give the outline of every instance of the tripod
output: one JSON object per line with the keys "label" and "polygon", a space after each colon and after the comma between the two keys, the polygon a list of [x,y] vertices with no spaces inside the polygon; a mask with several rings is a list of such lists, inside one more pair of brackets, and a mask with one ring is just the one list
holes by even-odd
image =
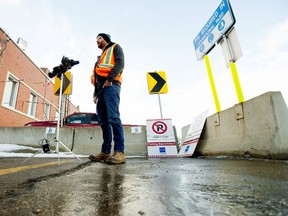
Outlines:
{"label": "tripod", "polygon": [[[59,100],[58,107],[57,125],[55,143],[56,141],[56,151],[58,154],[58,165],[60,165],[60,159],[59,144],[65,149],[75,156],[79,161],[82,161],[79,157],[72,152],[68,147],[64,145],[64,143],[59,140],[60,132],[60,121],[62,109],[62,99],[63,91],[62,93],[63,87],[63,73],[61,73],[60,82]],[[42,146],[44,148],[40,150],[36,153],[30,157],[23,161],[23,163],[24,163],[36,155],[42,152],[46,153],[46,152],[50,151],[49,147],[49,143],[47,139],[42,139]],[[46,146],[49,149],[45,149]]]}
{"label": "tripod", "polygon": [[69,152],[73,154],[79,161],[83,161],[76,155],[66,146],[59,140],[60,132],[60,121],[62,109],[62,99],[63,91],[62,93],[63,87],[63,73],[61,73],[60,82],[59,100],[57,123],[56,138],[55,140],[56,144],[56,151],[58,154],[58,165],[60,165],[60,159],[59,144],[65,149]]}
{"label": "tripod", "polygon": [[41,147],[42,145],[42,149],[37,152],[28,158],[23,161],[23,163],[24,163],[29,160],[36,155],[42,152],[42,153],[46,153],[50,152],[49,143],[48,139],[44,138],[45,139],[41,139],[38,143]]}

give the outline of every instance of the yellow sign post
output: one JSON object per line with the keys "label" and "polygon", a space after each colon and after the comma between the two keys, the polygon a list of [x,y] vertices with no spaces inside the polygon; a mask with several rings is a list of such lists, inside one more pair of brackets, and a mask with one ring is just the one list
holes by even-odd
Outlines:
{"label": "yellow sign post", "polygon": [[212,91],[217,112],[221,112],[221,109],[217,93],[215,85],[213,76],[208,55],[205,55],[204,58],[207,70],[210,83],[210,84]]}
{"label": "yellow sign post", "polygon": [[230,63],[230,68],[231,70],[234,83],[234,87],[235,86],[238,99],[238,101],[239,103],[244,102],[244,97],[242,91],[242,90],[239,79],[236,67],[236,63],[235,62],[231,62],[233,63]]}

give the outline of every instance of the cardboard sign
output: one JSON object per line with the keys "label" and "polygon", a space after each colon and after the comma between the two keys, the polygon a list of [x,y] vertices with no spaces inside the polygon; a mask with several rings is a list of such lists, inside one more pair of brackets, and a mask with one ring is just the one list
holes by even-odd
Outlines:
{"label": "cardboard sign", "polygon": [[187,157],[192,156],[195,150],[197,145],[205,123],[207,116],[209,110],[206,110],[206,111],[200,114],[195,117],[194,118],[191,124],[185,137],[182,137],[182,142],[181,147],[179,152],[178,157]]}

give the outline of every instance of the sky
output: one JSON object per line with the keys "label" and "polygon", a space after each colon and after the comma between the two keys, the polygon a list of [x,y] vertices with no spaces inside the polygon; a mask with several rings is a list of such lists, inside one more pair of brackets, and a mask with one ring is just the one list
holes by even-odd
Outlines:
{"label": "sky", "polygon": [[[193,41],[220,4],[221,0],[132,0],[110,0],[105,1],[91,0],[76,1],[72,0],[0,0],[0,25],[16,43],[19,37],[28,42],[25,52],[38,67],[46,67],[51,70],[60,63],[63,55],[75,60],[79,60],[81,64],[74,66],[71,70],[73,77],[73,91],[71,97],[72,103],[80,107],[80,111],[88,111],[95,112],[95,105],[92,100],[93,88],[90,82],[90,78],[97,56],[101,54],[101,50],[97,48],[96,37],[101,31],[110,34],[112,41],[117,43],[123,48],[125,56],[125,66],[122,85],[120,110],[122,122],[126,124],[146,124],[146,119],[157,119],[161,118],[159,102],[160,97],[163,118],[170,118],[178,130],[191,123],[194,117],[208,109],[210,116],[217,112],[204,60],[197,61]],[[245,102],[269,91],[280,91],[287,102],[288,100],[287,74],[288,58],[288,0],[240,0],[229,0],[236,20],[235,27],[243,55],[236,63],[237,71]],[[210,63],[221,110],[225,110],[239,103],[230,69],[226,67],[225,62],[220,45],[216,45],[209,55]],[[148,94],[147,72],[165,71],[168,90],[167,94]]]}

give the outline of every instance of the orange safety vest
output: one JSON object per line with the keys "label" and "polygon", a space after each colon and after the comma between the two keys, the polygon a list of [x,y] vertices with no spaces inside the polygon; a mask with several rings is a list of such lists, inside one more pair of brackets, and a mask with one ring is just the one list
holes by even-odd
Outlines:
{"label": "orange safety vest", "polygon": [[[96,73],[101,76],[105,77],[109,77],[108,76],[110,73],[115,64],[114,51],[114,47],[117,45],[115,44],[114,44],[103,52],[95,68],[93,69],[91,78],[91,82],[94,86],[95,78],[95,73]],[[116,80],[120,82],[121,83],[122,81],[122,77],[120,73],[114,80]]]}

